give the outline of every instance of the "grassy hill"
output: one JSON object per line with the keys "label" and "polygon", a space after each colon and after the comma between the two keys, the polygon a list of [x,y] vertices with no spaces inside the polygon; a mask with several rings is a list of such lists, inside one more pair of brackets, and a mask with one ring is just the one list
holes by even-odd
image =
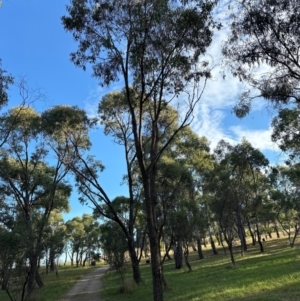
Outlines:
{"label": "grassy hill", "polygon": [[[211,250],[205,250],[205,260],[197,260],[197,253],[192,253],[190,257],[193,271],[189,273],[187,267],[176,271],[173,261],[167,261],[164,267],[164,274],[168,285],[168,289],[165,294],[165,301],[176,301],[224,301],[234,300],[243,301],[293,301],[300,300],[300,249],[297,247],[293,248],[289,247],[286,239],[275,239],[264,242],[265,253],[261,254],[258,246],[249,246],[249,249],[244,257],[240,256],[239,246],[235,248],[235,256],[238,262],[234,268],[231,264],[229,254],[225,255],[222,249],[219,249],[219,255],[212,255]],[[152,292],[151,273],[149,265],[142,264],[141,269],[142,276],[144,283],[137,287],[131,279],[131,272],[130,268],[126,271],[125,292],[120,293],[120,278],[117,273],[112,272],[105,276],[103,288],[101,295],[104,301],[138,301],[142,300],[145,301],[152,300]]]}

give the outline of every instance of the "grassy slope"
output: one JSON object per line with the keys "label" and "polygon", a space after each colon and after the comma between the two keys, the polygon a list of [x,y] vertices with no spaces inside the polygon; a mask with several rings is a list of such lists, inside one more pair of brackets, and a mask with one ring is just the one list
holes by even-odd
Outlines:
{"label": "grassy slope", "polygon": [[[41,268],[41,275],[45,285],[43,288],[39,289],[39,287],[35,293],[35,300],[42,301],[56,301],[63,297],[82,276],[90,271],[93,267],[76,267],[67,266],[59,268],[58,277],[56,276],[55,272],[50,273],[46,275],[44,270],[45,269]],[[0,301],[9,301],[9,299],[5,292],[0,290]]]}
{"label": "grassy slope", "polygon": [[[204,251],[207,258],[201,261],[197,259],[197,253],[192,253],[190,257],[193,271],[189,273],[187,269],[175,270],[173,261],[167,262],[164,267],[165,276],[169,289],[165,294],[165,301],[176,301],[222,301],[236,300],[243,301],[293,301],[300,300],[300,288],[299,284],[300,274],[300,252],[299,248],[290,248],[287,244],[286,239],[276,239],[265,242],[265,254],[260,254],[257,246],[254,247],[250,246],[247,253],[243,258],[239,254],[238,247],[235,254],[237,261],[236,267],[231,267],[229,255],[225,256],[222,250],[219,250],[220,255],[212,256],[211,250]],[[134,287],[131,277],[130,269],[128,269],[126,277],[126,284],[127,292],[121,295],[119,291],[120,285],[120,277],[114,273],[111,273],[105,276],[103,288],[101,295],[104,301],[138,301],[142,300],[145,301],[152,300],[152,289],[150,267],[142,264],[141,270],[144,283],[138,287]]]}

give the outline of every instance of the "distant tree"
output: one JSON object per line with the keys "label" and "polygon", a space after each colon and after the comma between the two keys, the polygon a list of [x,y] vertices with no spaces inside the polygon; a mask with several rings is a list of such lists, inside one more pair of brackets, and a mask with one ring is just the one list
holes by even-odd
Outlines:
{"label": "distant tree", "polygon": [[289,243],[291,247],[294,247],[295,241],[300,231],[300,208],[298,202],[300,190],[300,173],[299,164],[296,164],[292,166],[276,166],[271,174],[271,178],[273,189],[271,192],[271,197],[274,203],[274,210],[276,213],[276,218],[277,222],[281,225],[282,229],[288,236]]}
{"label": "distant tree", "polygon": [[45,229],[45,234],[43,239],[43,243],[45,251],[46,267],[46,274],[50,270],[51,272],[55,271],[56,265],[56,261],[63,252],[66,242],[66,228],[61,212],[57,210],[53,210],[50,215],[47,226]]}
{"label": "distant tree", "polygon": [[126,237],[124,233],[117,223],[112,221],[108,221],[100,225],[100,230],[101,234],[100,239],[101,248],[104,250],[105,256],[110,264],[120,273],[121,281],[122,288],[124,288],[124,271],[125,257],[125,253],[128,249],[128,243]]}

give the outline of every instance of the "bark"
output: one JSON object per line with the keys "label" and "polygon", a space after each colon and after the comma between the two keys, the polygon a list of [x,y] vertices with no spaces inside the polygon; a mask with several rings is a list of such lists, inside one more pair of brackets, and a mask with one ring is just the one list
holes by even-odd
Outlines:
{"label": "bark", "polygon": [[55,269],[55,255],[53,249],[50,249],[49,262],[50,271],[52,271],[52,273]]}
{"label": "bark", "polygon": [[38,269],[37,268],[35,276],[35,280],[37,284],[39,287],[43,287],[44,285],[44,284],[39,273]]}
{"label": "bark", "polygon": [[264,252],[264,248],[261,240],[261,237],[258,224],[257,215],[256,217],[256,227],[257,237],[260,248],[260,252],[262,253]]}
{"label": "bark", "polygon": [[210,233],[210,241],[213,252],[214,255],[218,255],[217,249],[216,249],[214,241]]}
{"label": "bark", "polygon": [[246,219],[247,221],[248,229],[250,233],[252,240],[252,245],[255,246],[256,242],[255,235],[252,230],[250,222],[248,216]]}
{"label": "bark", "polygon": [[222,232],[223,231],[219,230],[220,240],[225,256],[227,254],[226,251],[226,249],[224,245],[223,240]]}
{"label": "bark", "polygon": [[274,221],[274,228],[278,239],[279,237],[280,239],[280,235],[276,221]]}
{"label": "bark", "polygon": [[245,233],[241,218],[240,211],[240,209],[238,208],[236,209],[237,223],[238,231],[238,235],[240,239],[241,247],[241,256],[244,256],[244,251],[247,251],[247,246],[245,237]]}
{"label": "bark", "polygon": [[175,268],[177,269],[181,269],[183,266],[182,259],[183,261],[183,254],[182,245],[180,241],[179,240],[176,244],[174,257],[175,263]]}
{"label": "bark", "polygon": [[223,230],[225,240],[228,246],[228,247],[230,254],[231,261],[234,266],[235,266],[235,261],[233,253],[233,237],[230,233],[230,231],[228,235],[227,235],[225,231]]}
{"label": "bark", "polygon": [[37,266],[38,256],[34,254],[31,258],[30,261],[30,265],[28,273],[28,282],[27,287],[29,295],[33,290],[35,286],[35,282],[39,287],[43,287],[44,285],[39,273],[38,270]]}
{"label": "bark", "polygon": [[203,254],[201,240],[200,236],[198,236],[197,239],[197,243],[198,255],[199,259],[202,259],[200,260],[204,259],[204,255]]}
{"label": "bark", "polygon": [[1,289],[3,290],[7,290],[8,286],[9,275],[8,274],[8,267],[4,262],[4,264],[1,271],[1,280],[2,278],[1,285]]}
{"label": "bark", "polygon": [[66,250],[65,256],[64,267],[66,265],[67,261],[67,257],[68,255]]}
{"label": "bark", "polygon": [[147,217],[147,225],[149,241],[150,245],[151,261],[152,276],[153,292],[153,297],[154,301],[163,301],[163,297],[164,285],[165,280],[164,280],[162,267],[161,266],[160,245],[159,238],[156,213],[155,207],[157,203],[156,199],[155,180],[155,171],[152,170],[152,174],[150,178],[146,177],[147,178],[143,177],[143,184],[145,196],[146,209]]}
{"label": "bark", "polygon": [[235,266],[235,261],[233,253],[233,249],[232,242],[229,242],[228,245],[229,250],[230,254],[231,261],[234,266]]}
{"label": "bark", "polygon": [[189,264],[188,257],[189,255],[188,244],[185,244],[184,255],[185,263],[189,270],[190,271],[192,271],[191,265]]}
{"label": "bark", "polygon": [[221,242],[219,236],[219,231],[218,231],[215,236],[217,240],[218,244],[219,247],[221,244]]}
{"label": "bark", "polygon": [[132,238],[130,237],[128,238],[127,239],[128,245],[128,249],[131,260],[131,264],[132,268],[134,281],[138,284],[142,282],[141,274],[140,272],[139,261],[137,255],[135,251],[134,242]]}

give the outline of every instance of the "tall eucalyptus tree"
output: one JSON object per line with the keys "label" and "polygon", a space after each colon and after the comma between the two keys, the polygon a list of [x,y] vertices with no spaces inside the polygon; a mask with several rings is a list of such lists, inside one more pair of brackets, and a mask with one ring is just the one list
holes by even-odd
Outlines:
{"label": "tall eucalyptus tree", "polygon": [[[151,251],[154,301],[163,301],[163,278],[160,262],[160,244],[157,224],[156,207],[158,203],[156,189],[157,162],[172,139],[181,130],[183,126],[190,122],[195,105],[201,98],[203,86],[198,90],[201,80],[204,85],[210,74],[207,62],[201,62],[200,58],[212,40],[213,28],[218,26],[212,19],[212,11],[215,1],[177,1],[160,0],[140,1],[130,0],[126,1],[116,0],[73,0],[67,8],[69,15],[62,18],[65,29],[71,32],[79,45],[78,50],[71,54],[72,61],[77,65],[85,69],[87,65],[91,64],[93,69],[93,75],[99,79],[102,85],[107,85],[120,79],[125,87],[126,102],[131,118],[131,127],[135,150],[143,185],[147,217],[147,221]],[[159,129],[159,117],[172,102],[180,110],[182,119],[168,140],[163,141]],[[149,128],[150,148],[146,150],[143,137],[145,107],[149,107],[152,102],[150,117],[152,121]],[[139,92],[137,96],[133,95],[130,87]],[[185,91],[185,99],[176,98]],[[165,124],[166,128],[171,124]]]}

